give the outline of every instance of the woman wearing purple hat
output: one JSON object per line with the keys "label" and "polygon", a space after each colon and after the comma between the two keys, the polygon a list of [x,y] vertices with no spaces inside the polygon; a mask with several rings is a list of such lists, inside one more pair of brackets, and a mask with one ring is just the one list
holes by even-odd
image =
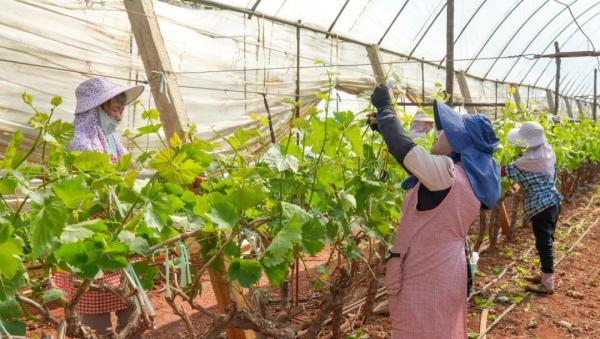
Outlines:
{"label": "woman wearing purple hat", "polygon": [[[77,103],[74,121],[75,135],[70,144],[70,148],[77,151],[94,151],[112,154],[112,162],[118,162],[118,158],[127,152],[121,143],[116,129],[122,118],[122,114],[125,106],[134,101],[144,90],[143,86],[122,87],[102,78],[92,78],[81,83],[76,90]],[[90,291],[83,294],[76,308],[83,324],[95,330],[97,334],[106,333],[106,328],[112,328],[111,312],[116,312],[118,320],[118,329],[124,328],[131,312],[119,296],[109,292]],[[72,274],[64,272],[55,272],[52,277],[52,282],[54,286],[65,291],[67,298],[71,298],[76,292],[75,278]],[[117,288],[120,286],[121,274],[117,272],[109,272],[93,282],[99,285],[105,285]]]}
{"label": "woman wearing purple hat", "polygon": [[393,339],[408,338],[467,338],[467,320],[468,268],[466,254],[466,244],[469,228],[478,216],[481,207],[490,208],[495,206],[500,196],[500,170],[492,155],[499,142],[487,117],[480,115],[460,115],[442,103],[434,101],[434,118],[439,133],[430,153],[413,142],[405,133],[393,109],[387,87],[382,85],[375,88],[371,100],[377,111],[376,115],[371,115],[368,120],[382,135],[390,152],[411,175],[402,185],[408,190],[402,206],[402,218],[397,229],[395,241],[386,265],[386,275]]}
{"label": "woman wearing purple hat", "polygon": [[118,135],[115,131],[121,120],[124,108],[140,96],[144,89],[143,85],[126,87],[117,85],[103,78],[92,78],[80,84],[76,90],[77,103],[74,121],[75,135],[70,145],[71,149],[79,151],[95,151],[109,153],[116,159],[127,152],[121,143]]}

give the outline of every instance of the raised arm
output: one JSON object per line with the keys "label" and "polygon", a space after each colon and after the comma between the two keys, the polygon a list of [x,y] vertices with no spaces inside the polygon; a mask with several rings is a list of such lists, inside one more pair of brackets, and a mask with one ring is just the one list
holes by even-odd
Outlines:
{"label": "raised arm", "polygon": [[423,185],[432,191],[437,191],[449,188],[452,184],[454,176],[454,166],[452,161],[449,157],[431,154],[421,147],[415,144],[409,136],[405,133],[395,111],[392,109],[391,100],[387,87],[381,85],[376,87],[372,95],[371,100],[373,104],[377,109],[375,120],[370,122],[376,124],[378,130],[383,137],[389,151],[394,157],[407,171],[416,176]]}

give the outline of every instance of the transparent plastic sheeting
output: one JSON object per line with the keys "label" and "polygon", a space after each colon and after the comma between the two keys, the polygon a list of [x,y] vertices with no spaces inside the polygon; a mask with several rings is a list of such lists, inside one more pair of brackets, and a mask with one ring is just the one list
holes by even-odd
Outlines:
{"label": "transparent plastic sheeting", "polygon": [[[200,138],[214,137],[216,131],[224,135],[256,123],[252,114],[265,115],[264,92],[277,130],[285,126],[291,114],[290,106],[281,99],[295,99],[296,63],[296,28],[231,11],[179,6],[172,0],[168,3],[160,1],[154,3],[161,30],[190,120],[197,124]],[[31,93],[41,110],[48,110],[50,97],[62,95],[64,102],[54,115],[71,122],[75,105],[74,89],[92,74],[106,76],[123,85],[147,80],[122,0],[5,0],[0,15],[0,60],[0,102],[0,145],[6,144],[16,129],[23,129],[29,140],[34,134],[24,126],[33,113],[20,101],[22,91]],[[358,110],[367,104],[355,96],[372,88],[374,81],[366,50],[363,46],[347,43],[306,30],[300,30],[300,94],[303,112],[320,100],[314,94],[326,91],[330,85],[348,95],[341,95],[337,108]],[[442,60],[445,51],[445,14],[440,15],[422,40],[419,35],[425,32],[445,2],[411,0],[382,43],[382,47],[408,54],[421,41],[413,55],[430,60]],[[377,42],[403,1],[352,0],[333,30],[366,42]],[[263,0],[257,10],[327,28],[345,1]],[[421,83],[425,83],[425,93],[430,99],[436,82],[445,83],[445,70],[441,67],[383,53],[385,68],[400,81],[399,85],[415,95],[421,96]],[[503,12],[510,10],[518,1],[489,1],[495,4],[494,10],[484,6],[457,43],[457,58],[471,57]],[[517,15],[498,31],[482,56],[515,54],[535,31],[532,23],[502,54],[498,49],[518,27]],[[510,100],[507,84],[467,77],[473,102],[492,102]],[[528,59],[499,60],[488,78],[501,78],[508,64],[519,61],[508,81],[516,81],[530,67],[532,77],[537,77],[548,61],[543,59],[534,68]],[[543,74],[540,89],[520,87],[522,101],[541,110],[547,107],[545,88],[555,73],[552,65]],[[591,68],[593,57],[563,61],[564,77],[588,79],[586,74],[577,75],[576,71]],[[471,0],[457,2],[456,35],[479,3]],[[144,125],[138,112],[128,111],[120,129],[133,129]],[[528,51],[543,52],[542,46],[552,34],[543,32]],[[481,76],[492,61],[477,61],[468,72]],[[580,38],[573,37],[563,49],[586,49]],[[557,30],[567,23],[566,14],[561,16],[548,30]],[[251,7],[255,1],[222,1],[236,6]],[[542,1],[531,0],[517,10],[529,11]],[[148,88],[141,99],[146,107],[153,106]],[[544,18],[561,8],[549,1]],[[454,83],[456,100],[462,100],[459,85]],[[456,69],[465,69],[470,65],[466,62],[456,62]],[[566,114],[565,102],[561,100],[561,114]],[[591,1],[577,0],[577,4],[590,5]],[[495,109],[480,107],[492,115]]]}

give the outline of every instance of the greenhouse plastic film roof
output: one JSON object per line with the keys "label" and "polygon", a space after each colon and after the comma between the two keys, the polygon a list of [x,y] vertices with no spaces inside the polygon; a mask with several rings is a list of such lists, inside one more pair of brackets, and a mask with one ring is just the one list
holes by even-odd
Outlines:
{"label": "greenhouse plastic film roof", "polygon": [[[281,99],[295,97],[297,50],[296,27],[272,21],[259,14],[251,16],[242,12],[207,6],[201,1],[182,1],[155,2],[154,7],[188,115],[198,125],[200,137],[212,137],[215,131],[226,133],[256,124],[253,114],[262,115],[266,112],[263,95],[271,111],[276,127],[283,127],[290,115],[290,105]],[[428,0],[238,0],[216,2],[257,12],[294,22],[301,19],[300,40],[300,94],[305,110],[320,100],[313,94],[326,91],[331,86],[348,94],[340,96],[342,108],[359,109],[367,104],[363,97],[354,97],[373,87],[374,79],[364,44],[380,43],[386,68],[407,92],[430,99],[437,83],[445,83],[446,25],[446,1]],[[0,117],[5,135],[2,142],[17,129],[23,129],[32,114],[19,98],[23,90],[31,93],[42,109],[53,95],[63,95],[64,102],[56,116],[71,122],[74,105],[74,88],[90,76],[105,76],[123,84],[146,81],[146,72],[139,56],[123,2],[114,0],[6,0],[0,15]],[[554,0],[465,0],[455,2],[455,70],[467,72],[467,82],[474,102],[503,102],[510,99],[508,88],[512,82],[517,84],[523,102],[534,108],[548,109],[546,89],[554,89],[555,59],[533,59],[533,54],[554,53],[554,41],[559,41],[561,51],[594,50],[599,38],[600,1],[587,0],[558,1]],[[597,57],[562,59],[561,94],[571,98],[591,95],[593,89],[593,69],[599,67]],[[575,117],[590,111],[589,101],[560,100],[560,114],[568,115],[567,104]],[[121,128],[135,129],[145,123],[132,110]],[[456,80],[453,92],[458,103],[463,100]],[[141,101],[147,106],[153,106],[147,89]],[[327,36],[310,28],[325,31],[331,28],[333,36]]]}

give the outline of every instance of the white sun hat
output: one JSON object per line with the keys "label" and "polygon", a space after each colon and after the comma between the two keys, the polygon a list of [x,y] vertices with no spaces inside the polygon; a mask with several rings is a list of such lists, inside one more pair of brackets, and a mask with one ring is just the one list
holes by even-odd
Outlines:
{"label": "white sun hat", "polygon": [[123,86],[115,84],[104,78],[92,78],[83,82],[77,87],[75,92],[77,103],[75,111],[75,114],[82,113],[99,106],[114,97],[122,93],[125,93],[125,105],[128,105],[140,96],[144,90],[144,85],[130,86]]}
{"label": "white sun hat", "polygon": [[507,138],[511,143],[516,144],[525,144],[529,147],[536,147],[546,143],[546,140],[543,127],[537,122],[526,122],[520,127],[512,129],[508,134]]}

